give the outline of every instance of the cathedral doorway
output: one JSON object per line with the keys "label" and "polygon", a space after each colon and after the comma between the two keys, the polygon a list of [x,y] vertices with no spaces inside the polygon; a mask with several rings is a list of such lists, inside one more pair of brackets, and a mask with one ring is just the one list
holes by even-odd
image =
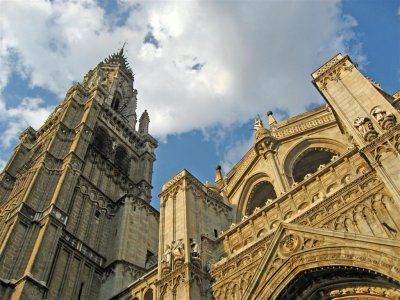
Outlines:
{"label": "cathedral doorway", "polygon": [[310,269],[303,271],[296,276],[279,295],[277,298],[281,300],[286,299],[311,300],[330,299],[350,300],[359,299],[398,299],[395,297],[400,297],[400,283],[397,282],[381,274],[364,269],[352,267],[335,266]]}

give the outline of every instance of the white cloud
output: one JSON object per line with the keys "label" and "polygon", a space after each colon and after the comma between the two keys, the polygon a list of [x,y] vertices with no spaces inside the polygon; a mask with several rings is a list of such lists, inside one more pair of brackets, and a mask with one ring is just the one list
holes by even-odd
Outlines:
{"label": "white cloud", "polygon": [[221,164],[223,172],[228,172],[246,153],[253,145],[254,141],[254,135],[250,135],[248,139],[239,140],[234,143],[231,147],[227,148],[228,149],[224,156],[224,159]]}
{"label": "white cloud", "polygon": [[35,129],[38,129],[44,122],[54,107],[44,105],[43,100],[38,98],[24,98],[18,106],[10,108],[7,108],[3,101],[0,98],[0,126],[3,127],[3,131],[0,136],[1,140],[0,148],[6,149],[14,143],[22,131],[29,126],[31,126]]}
{"label": "white cloud", "polygon": [[[269,110],[284,109],[292,115],[303,111],[305,105],[319,98],[311,83],[310,73],[321,64],[340,51],[352,50],[350,44],[355,44],[354,54],[363,59],[362,46],[354,42],[357,38],[352,30],[358,23],[350,16],[343,17],[339,0],[333,1],[295,1],[119,1],[121,12],[127,13],[123,26],[117,26],[110,17],[112,13],[106,12],[94,1],[28,1],[17,0],[3,2],[1,16],[2,22],[0,63],[5,66],[0,72],[0,88],[5,86],[11,73],[10,63],[13,52],[17,54],[14,71],[27,78],[32,86],[39,86],[63,96],[73,80],[80,81],[86,72],[127,40],[127,54],[136,75],[135,84],[139,91],[139,110],[149,109],[152,133],[161,138],[169,134],[185,132],[195,129],[205,129],[215,126],[242,123],[259,113]],[[18,119],[17,124],[42,123],[44,111],[49,111],[44,103],[37,103],[29,110],[26,103],[20,107],[28,117],[18,118],[12,111],[8,111],[9,118]],[[150,30],[159,43],[159,49],[151,44],[143,44],[144,37]],[[33,112],[40,111],[41,116],[29,115],[28,111]],[[191,68],[200,63],[202,68],[196,71]],[[9,126],[10,134],[15,131],[17,126]]]}

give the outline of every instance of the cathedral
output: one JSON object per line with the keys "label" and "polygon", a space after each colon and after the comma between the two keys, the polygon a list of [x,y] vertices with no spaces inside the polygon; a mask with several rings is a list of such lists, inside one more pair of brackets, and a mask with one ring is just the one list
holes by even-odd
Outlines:
{"label": "cathedral", "polygon": [[265,120],[256,119],[254,125],[254,143],[241,160],[226,174],[217,166],[214,183],[202,183],[187,170],[183,170],[164,184],[160,193],[160,212],[151,206],[152,175],[157,142],[149,133],[150,116],[145,110],[138,118],[136,114],[137,96],[133,75],[122,49],[108,57],[85,75],[83,81],[72,86],[44,124],[37,131],[30,127],[21,133],[19,142],[0,176],[0,299],[64,299],[163,300],[338,299],[342,300],[369,299],[400,299],[400,93],[388,94],[374,81],[364,76],[348,56],[338,54],[312,73],[312,83],[326,101],[325,105],[280,122],[269,111]]}

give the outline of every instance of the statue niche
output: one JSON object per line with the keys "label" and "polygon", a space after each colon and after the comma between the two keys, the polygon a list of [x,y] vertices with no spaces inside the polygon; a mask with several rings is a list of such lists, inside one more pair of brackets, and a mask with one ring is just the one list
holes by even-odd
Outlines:
{"label": "statue niche", "polygon": [[190,254],[192,263],[198,267],[201,267],[201,258],[199,248],[199,246],[196,240],[191,238],[190,241]]}
{"label": "statue niche", "polygon": [[167,245],[166,246],[161,263],[162,274],[166,274],[170,272],[170,271],[179,267],[183,265],[185,258],[183,239],[180,239],[176,241],[172,241],[171,246]]}
{"label": "statue niche", "polygon": [[371,110],[371,114],[376,120],[382,129],[387,130],[391,128],[395,125],[396,121],[396,119],[394,115],[390,113],[388,113],[380,107],[378,106]]}
{"label": "statue niche", "polygon": [[354,121],[354,125],[356,128],[361,134],[365,141],[370,142],[375,139],[378,135],[378,133],[376,132],[370,119],[366,117],[357,117]]}

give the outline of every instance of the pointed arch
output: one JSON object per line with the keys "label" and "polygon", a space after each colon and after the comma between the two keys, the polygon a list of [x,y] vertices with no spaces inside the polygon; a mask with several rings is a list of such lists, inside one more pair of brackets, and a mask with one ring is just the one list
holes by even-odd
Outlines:
{"label": "pointed arch", "polygon": [[289,184],[302,181],[307,174],[316,172],[320,165],[324,165],[330,163],[333,157],[342,155],[347,149],[346,145],[338,141],[322,137],[316,137],[312,138],[307,138],[303,139],[290,148],[283,160],[283,169],[288,178]]}
{"label": "pointed arch", "polygon": [[250,178],[246,183],[244,188],[241,194],[240,199],[238,204],[238,208],[237,221],[243,216],[252,214],[257,207],[261,207],[265,205],[268,200],[272,200],[277,197],[273,183],[272,179],[265,173],[257,173]]}
{"label": "pointed arch", "polygon": [[154,289],[150,288],[145,292],[143,299],[144,300],[152,300],[154,299],[153,290]]}
{"label": "pointed arch", "polygon": [[[311,279],[306,275],[316,271],[316,277],[312,278],[322,279],[322,274],[325,277],[327,290],[331,287],[337,286],[335,280],[347,281],[339,277],[344,274],[344,270],[353,270],[354,272],[348,274],[354,278],[359,277],[360,281],[350,280],[356,284],[350,288],[367,285],[372,283],[381,287],[392,288],[399,288],[399,273],[393,272],[392,265],[386,262],[391,261],[395,265],[399,263],[399,258],[381,251],[367,247],[347,246],[337,245],[321,247],[299,252],[292,255],[287,259],[277,268],[273,267],[269,267],[264,263],[267,268],[264,272],[257,273],[248,287],[244,299],[291,299],[289,295],[292,285],[294,290],[298,290],[302,287],[296,286],[296,282],[300,277],[305,276],[300,283]],[[319,298],[311,298],[306,295],[303,297],[297,299],[321,299]],[[321,270],[327,270],[326,272],[318,273]],[[269,260],[272,260],[274,256],[270,256]],[[324,288],[316,286],[315,289]]]}
{"label": "pointed arch", "polygon": [[117,167],[125,173],[127,173],[129,169],[129,162],[128,151],[123,146],[119,145],[116,149],[115,151],[114,162]]}
{"label": "pointed arch", "polygon": [[112,144],[110,136],[107,131],[103,127],[99,126],[95,128],[93,136],[92,143],[91,143],[93,147],[94,148],[106,157],[109,157],[109,155],[112,151]]}
{"label": "pointed arch", "polygon": [[114,95],[113,99],[111,103],[111,108],[116,111],[119,111],[121,107],[122,100],[122,96],[120,92],[118,91],[116,91]]}

